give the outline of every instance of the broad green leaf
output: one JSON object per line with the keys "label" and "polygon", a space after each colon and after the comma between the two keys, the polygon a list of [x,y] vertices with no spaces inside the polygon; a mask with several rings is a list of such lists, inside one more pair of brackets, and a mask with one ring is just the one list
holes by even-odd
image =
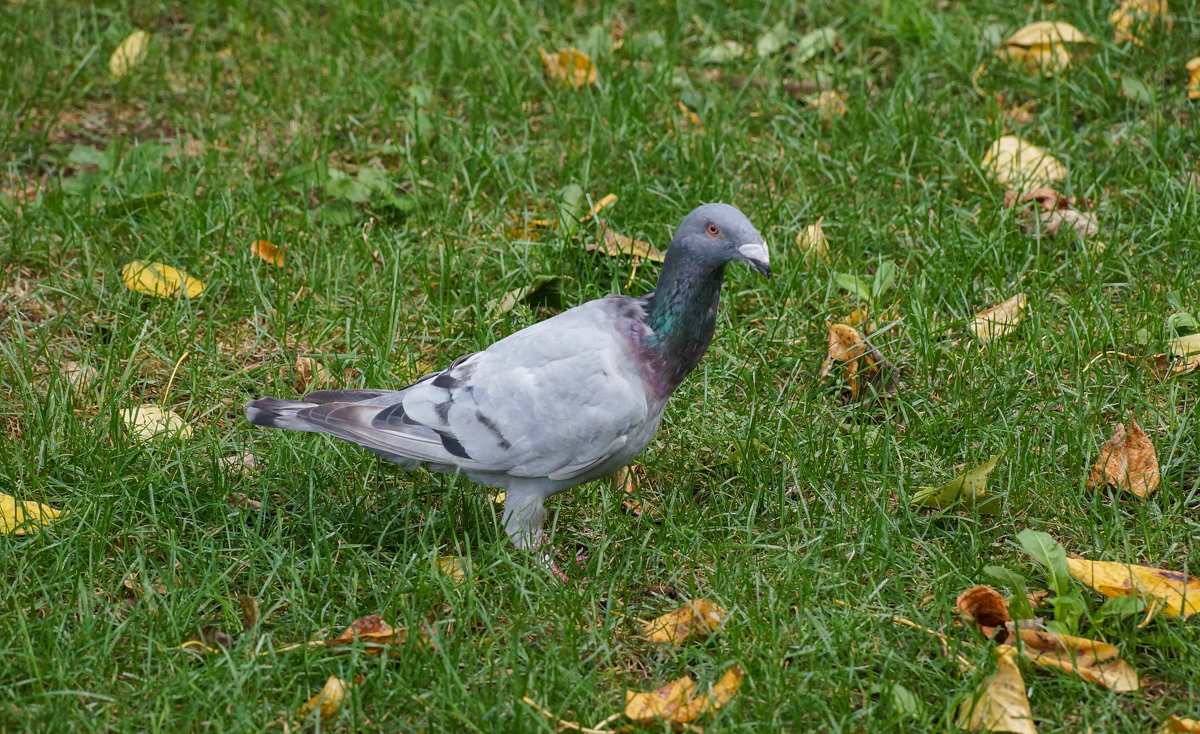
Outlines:
{"label": "broad green leaf", "polygon": [[834,281],[837,286],[854,294],[857,299],[864,301],[871,301],[871,292],[867,281],[853,274],[841,273],[834,273]]}
{"label": "broad green leaf", "polygon": [[102,152],[91,146],[79,145],[75,145],[68,155],[68,162],[81,165],[95,165],[103,170],[107,170],[111,165],[111,161],[104,151]]}
{"label": "broad green leaf", "polygon": [[1126,616],[1140,613],[1145,610],[1147,606],[1145,601],[1141,598],[1137,596],[1118,596],[1116,597],[1108,598],[1097,611],[1098,615],[1103,617],[1112,616]]}
{"label": "broad green leaf", "polygon": [[1008,601],[1008,608],[1010,616],[1014,619],[1033,619],[1035,615],[1027,597],[1027,587],[1025,577],[1001,566],[989,565],[984,567],[984,572],[997,582],[1010,588],[1013,592],[1012,596]]}
{"label": "broad green leaf", "polygon": [[355,203],[361,203],[369,200],[372,190],[369,186],[356,179],[349,176],[346,172],[336,169],[328,169],[328,177],[324,186],[324,191],[328,196],[342,199]]}
{"label": "broad green leaf", "polygon": [[891,703],[896,712],[902,716],[909,717],[917,717],[921,714],[923,707],[922,703],[913,692],[898,683],[891,685],[890,693]]}
{"label": "broad green leaf", "polygon": [[1002,452],[993,457],[986,463],[968,471],[951,481],[938,487],[921,487],[913,496],[910,504],[944,509],[961,502],[964,507],[975,507],[979,514],[998,514],[1000,510],[1000,498],[988,495],[987,488],[988,477],[1003,454]]}
{"label": "broad green leaf", "polygon": [[787,25],[784,21],[779,21],[769,29],[763,32],[755,42],[755,50],[758,58],[766,58],[773,55],[781,50],[787,45],[790,35]]}
{"label": "broad green leaf", "polygon": [[894,283],[897,271],[896,265],[890,260],[885,259],[881,261],[872,279],[871,294],[873,300],[878,300],[891,288]]}
{"label": "broad green leaf", "polygon": [[1166,323],[1169,328],[1177,332],[1191,333],[1196,331],[1200,326],[1192,315],[1186,312],[1177,312],[1168,316]]}
{"label": "broad green leaf", "polygon": [[559,228],[568,237],[572,236],[577,230],[585,210],[585,196],[583,188],[577,184],[568,184],[559,193],[559,205],[558,209],[559,221]]}
{"label": "broad green leaf", "polygon": [[733,41],[726,41],[709,45],[699,50],[696,57],[697,62],[701,64],[719,64],[728,63],[740,59],[745,51],[741,45]]}
{"label": "broad green leaf", "polygon": [[318,219],[327,224],[337,226],[344,226],[354,223],[358,218],[358,212],[350,201],[339,199],[335,199],[322,206],[318,212]]}
{"label": "broad green leaf", "polygon": [[803,65],[816,56],[833,48],[837,42],[837,35],[835,29],[831,26],[826,26],[810,32],[801,36],[792,55],[792,65]]}
{"label": "broad green leaf", "polygon": [[1067,596],[1070,591],[1070,576],[1068,568],[1066,552],[1062,545],[1047,533],[1030,529],[1026,529],[1017,534],[1016,538],[1022,549],[1041,563],[1048,569],[1054,593],[1059,596]]}

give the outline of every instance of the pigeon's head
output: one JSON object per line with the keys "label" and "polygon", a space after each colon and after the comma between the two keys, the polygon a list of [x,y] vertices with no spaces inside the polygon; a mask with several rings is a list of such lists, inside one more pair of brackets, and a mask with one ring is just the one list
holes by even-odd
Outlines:
{"label": "pigeon's head", "polygon": [[737,208],[726,204],[713,203],[700,206],[687,215],[680,226],[671,245],[671,249],[677,248],[687,250],[692,258],[720,266],[734,260],[745,261],[766,278],[771,276],[769,253],[763,237]]}

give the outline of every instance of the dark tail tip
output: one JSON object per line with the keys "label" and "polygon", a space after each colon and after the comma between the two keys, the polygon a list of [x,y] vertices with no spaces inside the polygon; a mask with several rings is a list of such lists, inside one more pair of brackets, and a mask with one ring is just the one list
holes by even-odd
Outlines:
{"label": "dark tail tip", "polygon": [[272,397],[266,397],[248,402],[245,406],[246,419],[251,423],[260,426],[287,429],[295,429],[298,421],[297,412],[301,409],[313,406],[309,403],[281,399]]}

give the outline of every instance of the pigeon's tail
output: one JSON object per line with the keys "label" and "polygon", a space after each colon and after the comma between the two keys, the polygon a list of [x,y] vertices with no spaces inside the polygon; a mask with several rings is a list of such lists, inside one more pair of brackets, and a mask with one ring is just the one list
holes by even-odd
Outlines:
{"label": "pigeon's tail", "polygon": [[315,403],[288,400],[271,397],[267,397],[251,401],[245,405],[245,409],[247,420],[256,425],[283,429],[313,432],[317,430],[309,422],[298,416],[298,412],[303,409],[315,407]]}

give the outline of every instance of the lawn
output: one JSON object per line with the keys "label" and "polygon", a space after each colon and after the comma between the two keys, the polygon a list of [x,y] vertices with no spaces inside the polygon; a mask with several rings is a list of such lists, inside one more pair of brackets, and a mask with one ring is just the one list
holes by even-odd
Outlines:
{"label": "lawn", "polygon": [[[704,689],[737,663],[746,674],[732,700],[693,722],[705,731],[953,731],[957,708],[995,668],[994,645],[961,619],[954,600],[975,583],[1013,593],[983,569],[1001,565],[1048,589],[1048,571],[1016,541],[1022,530],[1045,531],[1072,554],[1197,574],[1200,557],[1200,432],[1196,374],[1157,375],[1152,357],[1200,326],[1200,203],[1197,101],[1188,101],[1186,62],[1200,53],[1197,3],[1171,2],[1172,22],[1136,28],[1141,42],[1114,39],[1113,0],[1007,7],[961,2],[576,4],[182,3],[26,3],[0,6],[0,491],[67,511],[41,528],[0,536],[0,731],[296,731],[296,710],[333,675],[353,684],[336,714],[303,726],[344,731],[554,731],[556,718],[591,727],[623,710],[626,694],[691,674]],[[618,200],[599,214],[611,230],[664,249],[683,215],[704,201],[732,202],[767,236],[775,277],[729,268],[716,337],[704,361],[673,397],[658,435],[640,459],[639,514],[617,483],[589,483],[550,501],[552,541],[569,562],[566,585],[506,541],[492,493],[460,478],[399,469],[346,442],[250,426],[241,406],[259,395],[293,396],[314,385],[397,387],[569,306],[616,292],[639,294],[654,287],[658,264],[587,249],[604,238],[587,205],[611,193]],[[1152,731],[1170,714],[1200,718],[1200,636],[1194,619],[1102,608],[1102,595],[1072,581],[1085,606],[1078,633],[1115,644],[1143,682],[1127,694],[1020,663],[1038,732]],[[1096,218],[1095,235],[1039,233],[981,163],[991,142],[1011,133],[1044,148],[1066,166],[1057,188]],[[1163,481],[1149,498],[1086,483],[1103,445],[1132,412],[1156,448]],[[842,364],[821,379],[828,324],[854,319],[894,369],[893,393],[850,397]],[[1066,20],[1096,42],[1071,45],[1071,66],[1047,77],[1004,65],[994,52],[1011,32],[1035,20]],[[650,643],[639,624],[700,598],[730,612],[715,635],[679,646]],[[997,515],[963,502],[939,510],[911,504],[920,487],[940,485],[1002,453],[986,489],[1000,501]],[[388,654],[287,645],[335,636],[354,619],[375,613],[406,633]],[[196,297],[160,298],[127,288],[121,270],[133,260],[164,262],[204,282]],[[137,439],[121,413],[149,402],[178,413],[191,437]],[[569,47],[591,53],[597,78],[580,88],[549,78],[539,53]],[[1023,292],[1027,316],[1011,333],[984,341],[969,328],[976,313]],[[136,29],[150,34],[146,54],[115,78],[109,56]],[[797,238],[820,219],[829,257],[807,252]],[[282,267],[251,253],[259,239],[283,247]],[[256,598],[260,619],[243,632],[239,596]],[[823,89],[844,97],[845,116],[816,102]],[[213,652],[178,647],[206,627]],[[461,558],[462,581],[443,570],[445,556]],[[782,21],[777,47],[760,39]]]}

